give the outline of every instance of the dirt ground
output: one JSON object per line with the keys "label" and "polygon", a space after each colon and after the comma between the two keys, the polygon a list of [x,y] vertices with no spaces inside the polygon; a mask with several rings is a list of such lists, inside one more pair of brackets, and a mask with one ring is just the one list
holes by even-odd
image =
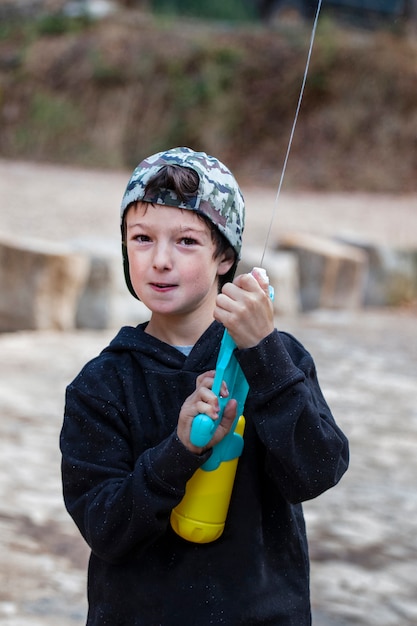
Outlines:
{"label": "dirt ground", "polygon": [[[119,216],[118,209],[130,172],[117,171],[89,170],[23,162],[11,162],[0,159],[0,233],[10,233],[18,236],[33,237],[56,241],[64,241],[80,238],[99,238],[119,241]],[[374,195],[362,193],[325,194],[315,193],[286,193],[284,184],[283,190],[277,202],[275,189],[258,187],[243,188],[247,208],[246,217],[245,243],[264,246],[272,216],[273,220],[269,244],[273,245],[275,239],[281,232],[295,230],[332,236],[338,236],[380,245],[403,248],[415,247],[417,243],[417,195]]]}
{"label": "dirt ground", "polygon": [[[295,334],[314,355],[322,387],[339,424],[351,439],[351,468],[338,486],[305,506],[312,562],[312,596],[315,626],[411,626],[417,624],[417,410],[417,372],[416,311],[410,310],[323,311],[277,320],[277,326]],[[85,621],[85,591],[88,551],[63,507],[60,484],[58,438],[62,420],[65,387],[85,362],[109,342],[115,331],[27,332],[0,335],[0,623],[6,626],[81,626]],[[128,175],[124,172],[102,173],[50,166],[0,161],[0,233],[64,241],[79,237],[118,239],[118,206]],[[378,245],[417,248],[417,198],[356,195],[330,196],[284,193],[277,206],[272,238],[282,229],[300,229],[332,235],[343,234]],[[263,244],[275,198],[275,190],[245,189],[248,207],[247,243]]]}

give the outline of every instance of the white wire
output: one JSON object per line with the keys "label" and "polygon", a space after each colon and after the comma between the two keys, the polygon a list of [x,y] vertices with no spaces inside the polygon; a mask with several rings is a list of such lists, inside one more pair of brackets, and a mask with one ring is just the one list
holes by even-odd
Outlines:
{"label": "white wire", "polygon": [[262,267],[270,236],[277,208],[286,169],[292,144],[296,126],[302,101],[308,73],[314,43],[318,20],[322,4],[322,0],[319,0],[318,3],[312,30],[309,49],[301,88],[295,115],[286,153],[276,196],[273,208],[270,222],[266,237],[265,244],[260,264],[261,268]]}

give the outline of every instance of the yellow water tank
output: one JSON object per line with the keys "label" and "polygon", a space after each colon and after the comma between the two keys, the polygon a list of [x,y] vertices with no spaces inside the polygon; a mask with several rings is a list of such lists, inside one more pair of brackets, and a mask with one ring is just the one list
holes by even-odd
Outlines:
{"label": "yellow water tank", "polygon": [[[216,469],[209,471],[199,468],[187,483],[185,494],[182,500],[171,512],[171,526],[178,535],[187,540],[196,543],[209,543],[219,538],[223,532],[229,507],[239,456],[230,460],[221,462]],[[241,415],[236,426],[235,431],[238,435],[243,436],[245,421]]]}

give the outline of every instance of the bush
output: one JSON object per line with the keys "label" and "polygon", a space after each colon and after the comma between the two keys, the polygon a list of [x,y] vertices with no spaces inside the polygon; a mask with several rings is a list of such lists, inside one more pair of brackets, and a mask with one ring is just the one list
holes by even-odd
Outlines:
{"label": "bush", "polygon": [[195,0],[151,0],[151,7],[154,12],[161,15],[195,17],[201,19],[237,21],[247,21],[255,19],[256,15],[254,4],[248,1],[236,0],[211,0],[207,1]]}

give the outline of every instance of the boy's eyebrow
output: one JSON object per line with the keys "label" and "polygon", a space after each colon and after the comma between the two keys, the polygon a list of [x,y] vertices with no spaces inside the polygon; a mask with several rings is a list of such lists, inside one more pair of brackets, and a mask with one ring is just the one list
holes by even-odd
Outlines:
{"label": "boy's eyebrow", "polygon": [[141,227],[145,226],[140,222],[138,222],[130,223],[130,225],[126,219],[126,227],[129,229],[137,226]]}
{"label": "boy's eyebrow", "polygon": [[[202,233],[206,231],[205,230],[204,225],[201,226],[197,225],[187,225],[183,226],[179,226],[179,228],[174,230],[178,230],[180,232],[194,232]],[[148,228],[152,227],[148,224],[145,224],[141,222],[136,222],[129,224],[128,222],[126,225],[127,229],[131,229],[136,227],[143,228]]]}
{"label": "boy's eyebrow", "polygon": [[182,232],[183,231],[191,231],[202,232],[206,232],[204,227],[203,225],[201,226],[196,225],[194,226],[180,226],[179,230]]}

